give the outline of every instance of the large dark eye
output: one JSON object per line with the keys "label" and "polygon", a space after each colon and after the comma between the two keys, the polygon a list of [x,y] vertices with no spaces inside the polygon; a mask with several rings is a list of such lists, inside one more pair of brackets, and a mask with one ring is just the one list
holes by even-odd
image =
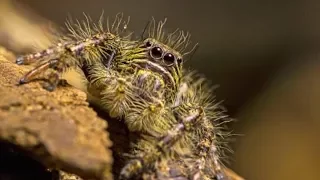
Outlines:
{"label": "large dark eye", "polygon": [[159,47],[154,47],[151,49],[151,53],[150,54],[152,58],[157,59],[161,58],[163,53],[163,50]]}
{"label": "large dark eye", "polygon": [[163,58],[164,62],[168,65],[172,65],[173,64],[175,60],[175,56],[173,54],[169,53],[168,53],[166,54],[165,54]]}

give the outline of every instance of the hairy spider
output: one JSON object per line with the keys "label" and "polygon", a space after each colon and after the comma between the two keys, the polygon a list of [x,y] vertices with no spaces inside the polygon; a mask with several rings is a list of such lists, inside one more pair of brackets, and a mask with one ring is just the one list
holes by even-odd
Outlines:
{"label": "hairy spider", "polygon": [[190,34],[177,30],[171,34],[164,33],[163,26],[167,20],[157,23],[153,20],[147,27],[147,37],[140,39],[133,39],[130,32],[127,36],[122,35],[127,27],[128,22],[124,22],[121,14],[116,17],[114,22],[105,29],[102,25],[102,15],[98,24],[92,23],[90,18],[86,16],[86,22],[73,24],[69,20],[66,25],[71,33],[60,40],[56,45],[41,52],[18,57],[16,63],[21,64],[39,63],[36,67],[23,76],[20,81],[21,84],[29,82],[41,73],[48,72],[48,82],[44,87],[52,92],[56,87],[61,79],[61,75],[69,69],[77,69],[82,72],[86,80],[87,93],[113,118],[122,120],[130,132],[138,133],[139,137],[132,145],[126,163],[119,173],[119,179],[171,179],[175,180],[190,179],[211,179],[222,180],[233,179],[221,162],[225,135],[221,125],[229,121],[223,110],[215,100],[211,89],[203,78],[192,71],[184,70],[185,56],[195,49],[187,50],[189,44]]}

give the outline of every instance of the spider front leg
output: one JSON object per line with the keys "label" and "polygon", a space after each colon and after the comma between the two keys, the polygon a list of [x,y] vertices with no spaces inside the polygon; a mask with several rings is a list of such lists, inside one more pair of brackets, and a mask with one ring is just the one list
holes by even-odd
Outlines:
{"label": "spider front leg", "polygon": [[[187,166],[186,173],[189,179],[194,180],[201,180],[203,179],[208,180],[212,179],[219,180],[227,180],[227,177],[223,171],[219,159],[216,137],[218,133],[215,126],[214,121],[211,116],[213,110],[211,106],[215,106],[212,104],[206,104],[200,101],[198,92],[193,94],[197,95],[190,98],[184,98],[179,106],[175,108],[176,118],[181,120],[179,121],[183,122],[177,125],[178,128],[171,134],[170,133],[166,136],[161,144],[169,148],[177,141],[183,136],[187,136],[192,137],[192,144],[193,144],[191,156],[181,156],[180,159],[186,163],[183,163]],[[212,111],[208,111],[209,108]],[[210,106],[208,109],[208,105]]]}
{"label": "spider front leg", "polygon": [[63,49],[65,45],[64,45],[60,43],[55,47],[52,47],[44,50],[40,52],[29,54],[23,56],[19,56],[16,60],[16,64],[21,65],[25,65],[32,64],[38,61],[40,61],[45,58],[49,57],[55,53],[62,50]]}
{"label": "spider front leg", "polygon": [[[56,89],[57,85],[62,81],[60,78],[61,74],[71,67],[75,67],[77,63],[74,54],[67,45],[68,44],[63,44],[59,43],[56,47],[52,47],[37,53],[25,55],[26,56],[21,56],[16,59],[16,64],[23,65],[37,63],[39,64],[34,68],[28,72],[19,80],[19,84],[24,84],[29,82],[33,80],[40,74],[47,72],[49,72],[47,82],[43,87],[49,91],[52,91]],[[81,51],[79,48],[74,51]],[[48,71],[50,69],[53,71]]]}
{"label": "spider front leg", "polygon": [[[154,163],[155,163],[161,159],[162,155],[164,155],[168,152],[170,153],[171,149],[170,148],[183,136],[184,132],[189,130],[191,126],[192,126],[198,122],[199,118],[201,118],[203,111],[201,108],[196,108],[190,111],[188,115],[183,117],[176,117],[181,121],[174,126],[168,131],[167,131],[166,135],[157,141],[154,141],[156,144],[154,148],[150,147],[152,150],[142,154],[141,157],[136,158],[128,162],[125,166],[120,173],[120,179],[129,179],[136,175],[141,173],[145,167],[152,167]],[[149,145],[152,146],[152,144]]]}
{"label": "spider front leg", "polygon": [[48,72],[49,69],[52,69],[52,71],[49,71],[47,82],[48,83],[44,84],[44,88],[49,91],[54,91],[60,82],[62,82],[61,78],[60,78],[62,73],[66,71],[71,65],[73,63],[69,56],[62,55],[60,58],[52,59],[42,63],[33,69],[28,72],[19,80],[19,84],[24,84],[29,82],[35,79],[36,76],[42,73]]}
{"label": "spider front leg", "polygon": [[57,62],[58,62],[57,59],[53,59],[46,62],[45,62],[37,66],[33,69],[27,73],[19,80],[19,84],[24,84],[29,82],[36,76],[43,72],[44,72],[50,68],[54,67]]}
{"label": "spider front leg", "polygon": [[[162,138],[146,139],[147,145],[142,146],[143,142],[139,145],[141,150],[135,158],[127,163],[127,164],[122,170],[120,176],[123,179],[128,179],[139,174],[140,175],[147,170],[158,171],[158,168],[154,169],[156,163],[161,161],[161,159],[172,161],[182,167],[183,173],[178,177],[172,177],[170,171],[168,177],[172,179],[177,179],[182,178],[194,180],[204,179],[227,180],[228,178],[224,172],[224,170],[219,161],[217,137],[220,134],[218,124],[215,122],[226,117],[219,111],[218,104],[211,98],[211,94],[204,90],[203,86],[201,86],[201,82],[195,81],[192,84],[182,83],[171,106],[171,110],[174,114],[176,121],[173,122],[177,124],[172,126]],[[177,152],[176,145],[184,142],[183,147],[191,151],[186,154]],[[157,119],[157,122],[172,122],[172,120],[166,119],[161,120]],[[163,177],[159,177],[158,178],[163,179]]]}
{"label": "spider front leg", "polygon": [[35,78],[38,74],[45,72],[49,69],[53,69],[55,71],[49,74],[49,84],[45,88],[51,91],[55,89],[60,81],[60,77],[67,69],[74,68],[81,68],[84,63],[100,62],[99,61],[104,58],[111,58],[107,51],[108,50],[112,51],[116,45],[111,45],[115,38],[115,36],[109,33],[104,34],[97,34],[91,37],[77,41],[73,41],[66,43],[58,43],[57,46],[49,48],[40,52],[23,56],[18,57],[15,64],[22,65],[36,63],[40,63],[40,64],[23,76],[20,81],[20,85],[29,82]]}

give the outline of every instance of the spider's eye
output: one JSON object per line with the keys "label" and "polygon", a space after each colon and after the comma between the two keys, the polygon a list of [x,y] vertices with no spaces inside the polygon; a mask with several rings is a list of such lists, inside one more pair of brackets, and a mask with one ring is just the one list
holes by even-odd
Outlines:
{"label": "spider's eye", "polygon": [[151,49],[151,53],[150,54],[152,58],[157,59],[161,58],[163,53],[163,50],[159,47],[154,47]]}
{"label": "spider's eye", "polygon": [[166,54],[165,54],[163,58],[164,62],[168,65],[172,65],[173,64],[175,60],[175,56],[173,54],[169,53],[168,53]]}
{"label": "spider's eye", "polygon": [[145,45],[147,46],[145,47],[151,47],[152,45],[153,44],[149,41],[147,41]]}

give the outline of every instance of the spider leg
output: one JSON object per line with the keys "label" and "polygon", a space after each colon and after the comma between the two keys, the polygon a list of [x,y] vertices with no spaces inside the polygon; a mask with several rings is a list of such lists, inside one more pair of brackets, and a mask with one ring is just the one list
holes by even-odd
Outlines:
{"label": "spider leg", "polygon": [[75,65],[75,60],[72,56],[67,53],[63,54],[61,54],[59,58],[52,59],[44,62],[37,66],[33,69],[28,72],[19,80],[19,84],[24,84],[29,82],[33,80],[39,74],[47,72],[48,68],[53,70],[49,72],[48,77],[48,81],[44,86],[45,89],[49,91],[54,91],[58,85],[61,80],[60,78],[61,74],[67,70],[68,68],[76,66]]}
{"label": "spider leg", "polygon": [[121,76],[117,71],[110,69],[103,64],[103,62],[99,62],[86,67],[82,70],[87,71],[86,76],[89,82],[87,89],[88,93],[92,96],[91,102],[98,105],[108,112],[110,117],[115,118],[119,118],[124,116],[128,109],[133,99],[134,94],[132,89],[133,87],[130,80],[131,76],[127,77],[125,76]]}
{"label": "spider leg", "polygon": [[[42,73],[46,73],[49,69],[53,69],[48,73],[48,82],[43,86],[46,90],[50,91],[54,91],[61,80],[60,78],[61,74],[69,68],[77,66],[77,61],[75,57],[75,52],[82,50],[80,48],[76,49],[75,48],[73,53],[70,48],[65,44],[59,43],[56,47],[52,47],[37,53],[25,55],[26,56],[21,56],[16,59],[16,63],[19,65],[30,64],[35,63],[39,63],[37,66],[28,72],[19,80],[19,84],[25,84],[35,79],[36,76]],[[51,56],[55,56],[55,57],[48,60]]]}
{"label": "spider leg", "polygon": [[183,84],[180,89],[184,91],[183,95],[177,96],[176,101],[179,101],[178,106],[174,106],[178,109],[177,110],[178,117],[181,116],[187,112],[193,111],[196,106],[202,109],[202,114],[198,121],[199,123],[195,124],[190,130],[196,140],[195,142],[195,147],[192,159],[189,167],[189,175],[192,180],[207,179],[223,180],[227,180],[228,178],[220,161],[220,157],[218,151],[218,136],[223,135],[220,129],[218,121],[222,120],[221,124],[231,121],[225,119],[226,115],[219,109],[219,104],[215,103],[214,99],[208,97],[209,94],[203,93],[205,86],[201,86],[201,81],[195,81],[189,85]]}
{"label": "spider leg", "polygon": [[155,151],[151,153],[147,153],[143,154],[140,158],[136,158],[129,161],[121,171],[120,174],[120,179],[129,179],[142,171],[145,166],[149,166],[155,162],[160,158],[160,156],[166,152],[170,152],[167,150],[170,149],[179,138],[179,137],[184,131],[189,129],[189,127],[195,124],[201,118],[203,111],[201,108],[197,108],[189,114],[189,115],[185,117],[181,117],[181,122],[176,125],[171,129],[168,131],[166,136],[165,136],[161,139],[159,141],[156,145],[156,149]]}
{"label": "spider leg", "polygon": [[[70,43],[60,43],[55,47],[49,48],[40,52],[23,56],[17,57],[16,63],[20,65],[25,64],[31,64],[37,62],[42,63],[26,74],[20,79],[20,85],[31,81],[37,75],[41,73],[45,72],[49,69],[55,70],[51,73],[50,73],[48,78],[49,84],[45,85],[45,89],[52,91],[56,88],[60,81],[60,77],[67,69],[74,68],[82,68],[83,64],[91,64],[90,61],[99,61],[104,58],[110,58],[109,54],[105,50],[109,48],[112,53],[112,46],[105,47],[99,46],[103,44],[108,40],[112,41],[111,35],[104,34],[102,35],[98,34],[90,38],[76,42]],[[53,55],[54,57],[50,59]]]}
{"label": "spider leg", "polygon": [[51,68],[58,62],[57,59],[53,59],[46,62],[45,62],[37,66],[33,69],[27,73],[19,80],[19,84],[24,84],[29,82],[34,79],[34,77],[38,75],[43,72],[44,72],[48,69]]}
{"label": "spider leg", "polygon": [[[30,64],[47,59],[51,56],[55,55],[56,54],[60,54],[71,53],[74,57],[78,55],[88,56],[91,58],[95,57],[99,58],[103,50],[106,49],[112,50],[114,43],[115,36],[109,33],[105,34],[97,34],[87,38],[88,39],[82,39],[78,41],[58,43],[56,46],[52,47],[49,48],[36,53],[28,54],[23,56],[19,56],[16,60],[16,64],[21,65],[25,65]],[[99,46],[102,45],[104,46]]]}
{"label": "spider leg", "polygon": [[152,148],[148,147],[148,145],[143,147],[144,148],[137,158],[130,160],[121,171],[120,178],[125,179],[129,179],[134,176],[139,175],[146,169],[147,170],[160,160],[162,156],[166,156],[167,153],[174,152],[174,145],[185,136],[191,136],[194,140],[190,143],[194,144],[193,149],[188,161],[184,161],[189,158],[179,155],[173,159],[171,155],[171,160],[175,162],[180,160],[188,169],[184,169],[186,178],[193,180],[208,179],[227,180],[228,178],[224,171],[224,167],[220,164],[219,159],[217,140],[216,136],[220,133],[217,126],[214,122],[219,119],[221,119],[225,116],[217,110],[217,104],[207,98],[206,94],[202,94],[202,90],[197,83],[190,85],[182,83],[174,100],[171,107],[177,121],[175,125],[159,140],[150,144],[149,146],[156,146]]}
{"label": "spider leg", "polygon": [[58,44],[56,47],[52,47],[44,50],[43,51],[31,54],[28,54],[23,56],[19,56],[16,60],[16,64],[21,65],[25,65],[34,63],[38,60],[48,57],[59,51],[63,48],[63,46],[62,44]]}

